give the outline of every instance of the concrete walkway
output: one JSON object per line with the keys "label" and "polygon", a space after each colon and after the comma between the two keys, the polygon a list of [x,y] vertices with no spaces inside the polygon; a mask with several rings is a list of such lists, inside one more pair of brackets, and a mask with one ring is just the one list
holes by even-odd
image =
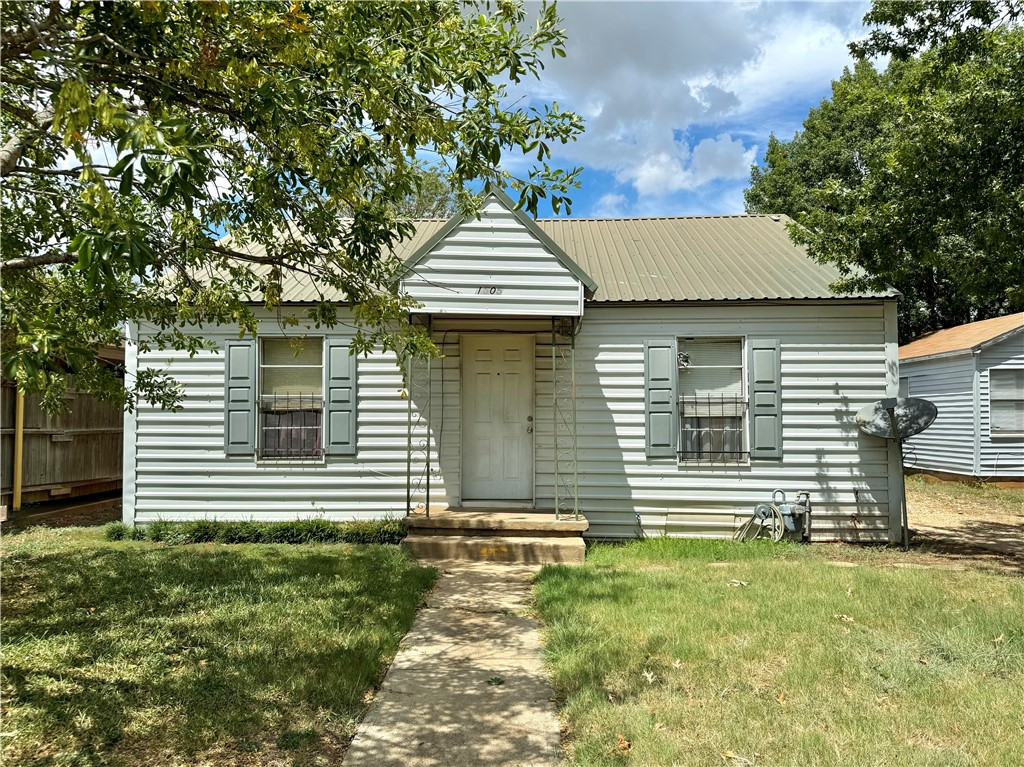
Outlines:
{"label": "concrete walkway", "polygon": [[538,567],[512,564],[453,562],[439,564],[438,582],[405,638],[380,690],[358,730],[344,761],[345,767],[549,767],[560,762],[560,732],[551,690],[543,669],[538,623],[524,614],[530,605],[531,580]]}

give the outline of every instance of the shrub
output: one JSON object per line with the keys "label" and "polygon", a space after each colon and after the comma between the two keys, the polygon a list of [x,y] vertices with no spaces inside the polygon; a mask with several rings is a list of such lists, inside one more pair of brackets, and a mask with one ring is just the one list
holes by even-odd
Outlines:
{"label": "shrub", "polygon": [[213,542],[218,538],[219,530],[218,524],[210,520],[198,520],[184,523],[175,531],[182,534],[188,538],[188,542],[199,543]]}
{"label": "shrub", "polygon": [[104,536],[107,541],[119,541],[124,540],[131,528],[120,522],[114,522],[105,526],[104,531]]}
{"label": "shrub", "polygon": [[163,542],[174,530],[177,525],[171,522],[163,520],[158,520],[147,523],[144,528],[146,538],[152,541]]}
{"label": "shrub", "polygon": [[249,521],[226,523],[220,525],[217,538],[218,542],[227,544],[258,543],[263,540],[263,529],[265,524]]}
{"label": "shrub", "polygon": [[106,535],[108,540],[145,539],[175,545],[216,542],[227,544],[256,543],[305,544],[311,543],[398,544],[407,534],[405,523],[400,519],[390,518],[382,520],[358,521],[338,523],[319,518],[278,522],[196,520],[187,522],[174,522],[159,520],[148,523],[144,528],[132,528],[117,522],[107,526]]}
{"label": "shrub", "polygon": [[390,518],[385,520],[354,521],[344,524],[344,539],[346,543],[363,544],[398,544],[407,534],[405,523],[399,519]]}
{"label": "shrub", "polygon": [[134,540],[144,540],[146,536],[145,530],[140,527],[132,527],[119,522],[113,522],[105,526],[104,533],[106,540],[111,541]]}

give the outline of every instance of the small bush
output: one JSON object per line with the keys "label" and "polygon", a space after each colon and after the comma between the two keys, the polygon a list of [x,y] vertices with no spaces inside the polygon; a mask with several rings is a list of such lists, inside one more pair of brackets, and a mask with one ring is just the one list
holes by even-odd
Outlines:
{"label": "small bush", "polygon": [[219,531],[217,524],[210,520],[198,520],[184,523],[177,532],[184,534],[189,540],[189,542],[200,543],[214,542],[218,538]]}
{"label": "small bush", "polygon": [[344,539],[346,543],[361,544],[398,544],[407,534],[405,523],[399,519],[386,519],[384,520],[358,521],[349,522],[344,525]]}
{"label": "small bush", "polygon": [[338,523],[319,518],[281,522],[233,521],[199,520],[184,522],[156,521],[148,523],[144,528],[132,528],[120,523],[108,525],[106,535],[108,540],[147,539],[172,545],[217,542],[227,544],[256,543],[305,544],[313,543],[398,544],[407,534],[404,520],[391,518],[382,520],[357,521]]}
{"label": "small bush", "polygon": [[111,541],[134,540],[144,540],[146,536],[144,529],[139,527],[132,527],[119,522],[113,522],[105,526],[104,533],[106,540]]}
{"label": "small bush", "polygon": [[217,538],[217,542],[229,544],[258,543],[262,541],[264,524],[248,521],[225,523],[220,526]]}
{"label": "small bush", "polygon": [[163,542],[174,530],[177,525],[174,523],[162,520],[157,520],[152,522],[147,523],[144,528],[146,538],[152,541],[159,542]]}

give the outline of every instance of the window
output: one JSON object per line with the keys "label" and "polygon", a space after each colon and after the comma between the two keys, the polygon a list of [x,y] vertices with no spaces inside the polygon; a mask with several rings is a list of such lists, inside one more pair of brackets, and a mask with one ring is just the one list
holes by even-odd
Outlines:
{"label": "window", "polygon": [[263,339],[260,346],[259,435],[259,454],[261,458],[305,458],[320,457],[323,453],[322,429],[324,404],[323,389],[323,342],[317,338],[293,341],[285,338]]}
{"label": "window", "polygon": [[728,462],[745,461],[748,457],[746,445],[746,419],[747,403],[743,359],[743,340],[739,338],[681,338],[677,346],[679,429],[679,457],[681,461],[710,462]]}
{"label": "window", "polygon": [[909,377],[900,377],[898,381],[898,397],[903,398],[910,397],[910,392]]}
{"label": "window", "polygon": [[1024,369],[1002,369],[994,368],[989,371],[990,423],[990,432],[993,436],[1024,433]]}

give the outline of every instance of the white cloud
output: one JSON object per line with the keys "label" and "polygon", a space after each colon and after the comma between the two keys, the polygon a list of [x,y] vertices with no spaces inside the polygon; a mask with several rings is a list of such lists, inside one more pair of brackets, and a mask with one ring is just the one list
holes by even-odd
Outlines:
{"label": "white cloud", "polygon": [[593,209],[592,215],[598,217],[620,217],[624,215],[626,205],[628,201],[625,195],[614,193],[609,193],[600,197]]}
{"label": "white cloud", "polygon": [[850,61],[845,43],[864,34],[860,23],[868,2],[799,4],[763,2],[727,3],[657,2],[563,2],[558,5],[567,35],[567,58],[551,61],[539,82],[520,93],[536,100],[558,100],[562,107],[580,112],[586,118],[587,132],[574,144],[557,148],[557,161],[612,173],[619,183],[633,186],[640,208],[645,198],[698,189],[712,182],[745,178],[771,125],[765,125],[766,115],[783,112],[786,104],[819,95]]}
{"label": "white cloud", "polygon": [[631,182],[640,196],[661,196],[684,190],[694,190],[714,180],[731,180],[746,177],[757,153],[757,146],[747,148],[742,141],[732,138],[725,133],[713,138],[702,139],[692,150],[684,143],[675,154],[663,152],[645,157],[638,168],[627,168],[619,171],[618,178]]}

